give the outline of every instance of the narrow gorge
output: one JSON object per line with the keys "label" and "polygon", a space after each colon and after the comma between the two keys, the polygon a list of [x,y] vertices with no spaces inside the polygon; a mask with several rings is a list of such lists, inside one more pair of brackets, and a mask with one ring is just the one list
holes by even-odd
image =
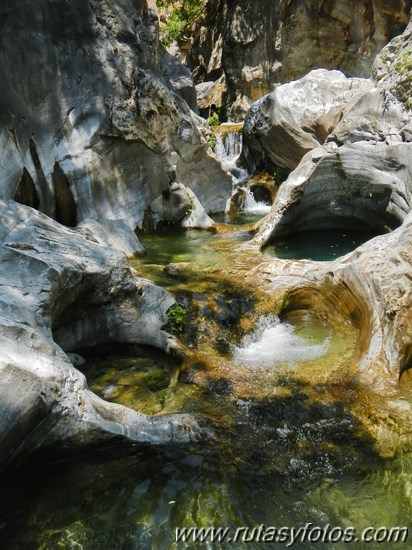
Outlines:
{"label": "narrow gorge", "polygon": [[307,529],[296,544],[298,548],[409,548],[411,533],[412,432],[412,28],[410,0],[316,1],[183,0],[179,2],[135,0],[3,0],[0,6],[0,256],[0,508],[0,544],[5,550],[211,548],[213,541],[177,540],[180,528],[227,528],[226,537],[212,546],[223,549],[290,546],[294,529]]}

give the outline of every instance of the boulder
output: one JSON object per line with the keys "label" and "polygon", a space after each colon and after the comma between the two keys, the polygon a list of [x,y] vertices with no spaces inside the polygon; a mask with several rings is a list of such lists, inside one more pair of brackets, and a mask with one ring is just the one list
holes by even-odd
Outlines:
{"label": "boulder", "polygon": [[153,201],[146,212],[146,222],[150,231],[154,231],[160,225],[165,224],[173,226],[179,226],[185,229],[208,229],[214,226],[214,222],[207,214],[205,210],[195,194],[192,190],[177,182],[173,182],[162,194]]}
{"label": "boulder", "polygon": [[274,91],[258,100],[250,109],[245,120],[243,132],[243,154],[250,172],[260,169],[276,170],[277,166],[293,171],[306,153],[322,144],[338,123],[347,109],[360,97],[373,88],[373,83],[369,80],[357,78],[346,78],[342,72],[319,69],[311,72],[300,80],[279,86]]}

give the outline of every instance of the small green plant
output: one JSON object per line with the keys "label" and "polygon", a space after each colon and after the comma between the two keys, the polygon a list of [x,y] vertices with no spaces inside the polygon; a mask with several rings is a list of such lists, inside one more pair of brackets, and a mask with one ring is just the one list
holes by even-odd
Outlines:
{"label": "small green plant", "polygon": [[219,116],[217,112],[212,112],[207,120],[207,124],[212,127],[219,126],[221,122],[220,121]]}
{"label": "small green plant", "polygon": [[214,151],[215,151],[217,141],[216,137],[214,133],[211,133],[209,136],[207,141],[210,148]]}
{"label": "small green plant", "polygon": [[178,305],[174,305],[168,310],[167,315],[167,322],[165,326],[165,330],[173,334],[183,334],[187,326],[187,314],[186,310],[182,307]]}

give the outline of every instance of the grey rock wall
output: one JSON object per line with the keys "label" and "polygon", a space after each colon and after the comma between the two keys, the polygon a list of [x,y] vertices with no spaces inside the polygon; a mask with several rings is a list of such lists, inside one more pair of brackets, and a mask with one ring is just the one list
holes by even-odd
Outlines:
{"label": "grey rock wall", "polygon": [[141,248],[134,234],[135,227],[141,227],[145,212],[167,186],[176,168],[176,162],[191,162],[190,155],[198,155],[206,165],[211,165],[204,188],[197,189],[199,201],[208,205],[214,190],[230,196],[232,181],[209,154],[202,122],[190,109],[183,97],[194,107],[191,74],[162,48],[158,40],[157,17],[143,1],[75,0],[71,2],[42,0],[35,3],[6,0],[0,5],[0,198],[17,200],[34,207],[67,226],[81,224],[94,234],[101,225],[103,231],[95,237],[105,242],[105,225],[113,233],[118,226],[117,245],[128,254],[139,253]]}

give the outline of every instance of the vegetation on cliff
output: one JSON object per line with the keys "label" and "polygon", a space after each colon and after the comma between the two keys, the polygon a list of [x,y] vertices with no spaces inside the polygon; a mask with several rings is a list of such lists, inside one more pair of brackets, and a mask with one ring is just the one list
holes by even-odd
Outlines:
{"label": "vegetation on cliff", "polygon": [[166,46],[170,46],[173,41],[185,39],[185,34],[201,14],[205,11],[207,0],[182,0],[178,2],[171,0],[157,0],[156,2],[159,12],[161,20],[161,37],[162,41]]}

